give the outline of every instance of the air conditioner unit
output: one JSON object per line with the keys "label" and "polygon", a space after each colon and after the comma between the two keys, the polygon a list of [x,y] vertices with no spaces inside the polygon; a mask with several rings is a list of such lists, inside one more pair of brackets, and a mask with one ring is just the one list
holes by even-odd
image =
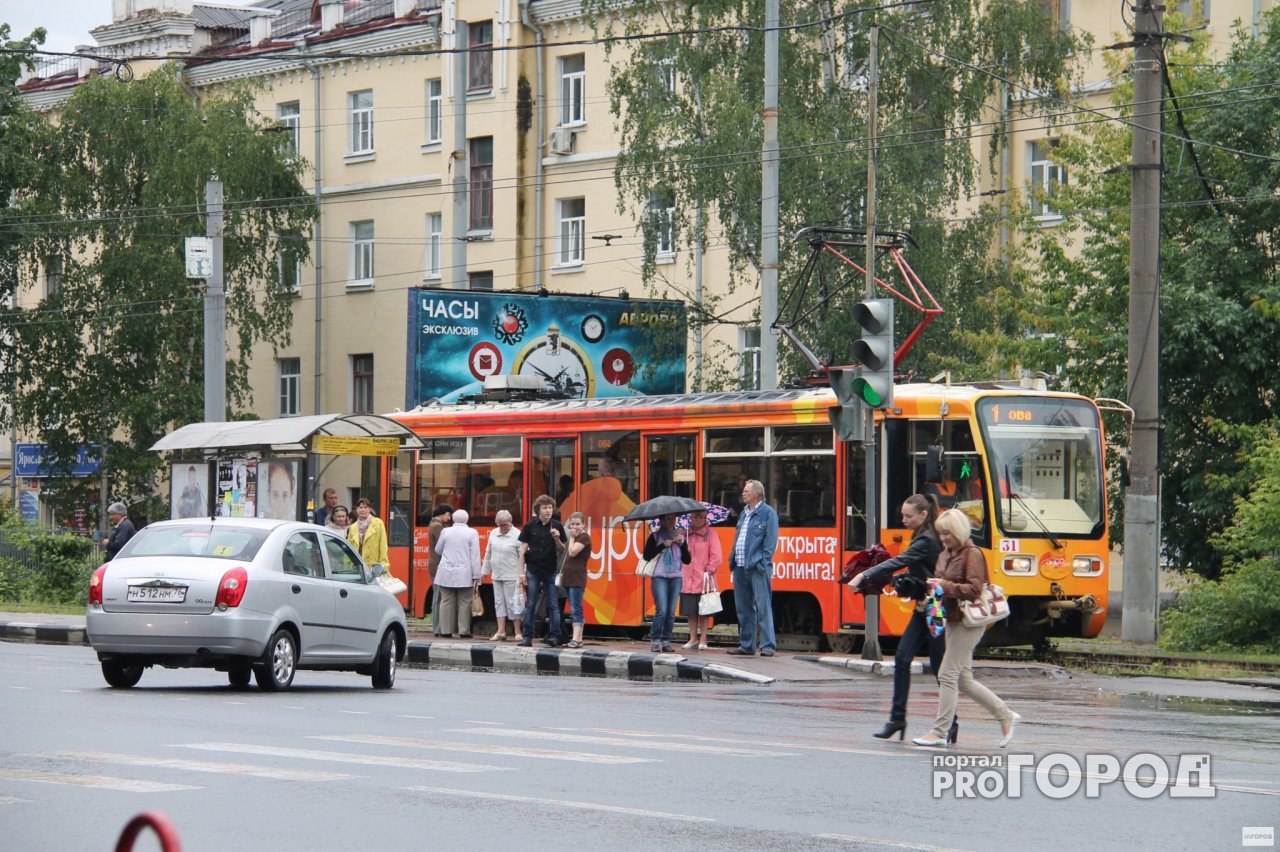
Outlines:
{"label": "air conditioner unit", "polygon": [[572,153],[576,136],[574,131],[564,128],[556,128],[551,131],[549,143],[549,151],[554,154],[558,154],[562,155]]}

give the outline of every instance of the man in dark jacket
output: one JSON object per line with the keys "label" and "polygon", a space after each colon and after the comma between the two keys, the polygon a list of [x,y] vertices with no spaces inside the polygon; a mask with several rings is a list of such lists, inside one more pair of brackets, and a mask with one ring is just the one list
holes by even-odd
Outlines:
{"label": "man in dark jacket", "polygon": [[122,502],[114,502],[108,507],[107,514],[114,528],[107,543],[107,561],[111,561],[124,546],[136,533],[135,527],[128,517],[126,508]]}
{"label": "man in dark jacket", "polygon": [[554,582],[560,556],[566,549],[566,535],[563,526],[552,517],[555,511],[555,501],[548,495],[541,495],[533,503],[534,517],[522,530],[518,539],[520,543],[519,562],[524,571],[527,603],[522,628],[522,638],[518,645],[526,647],[531,646],[539,591],[545,590],[548,598],[548,612],[549,634],[544,643],[553,647],[558,645],[561,631],[558,595]]}

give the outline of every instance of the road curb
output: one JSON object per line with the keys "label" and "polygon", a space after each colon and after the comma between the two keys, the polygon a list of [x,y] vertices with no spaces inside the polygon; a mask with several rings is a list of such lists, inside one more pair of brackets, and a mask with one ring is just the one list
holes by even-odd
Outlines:
{"label": "road curb", "polygon": [[411,667],[563,676],[612,677],[643,681],[666,682],[744,683],[766,685],[774,683],[774,678],[720,663],[691,660],[678,654],[609,651],[601,649],[537,648],[498,644],[426,641],[409,641],[403,665]]}
{"label": "road curb", "polygon": [[41,644],[89,645],[85,627],[69,625],[32,622],[0,622],[0,640],[7,641]]}

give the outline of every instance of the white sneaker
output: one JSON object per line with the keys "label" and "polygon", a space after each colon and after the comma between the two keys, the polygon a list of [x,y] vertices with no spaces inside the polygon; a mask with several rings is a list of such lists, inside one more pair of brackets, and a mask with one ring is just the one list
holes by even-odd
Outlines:
{"label": "white sneaker", "polygon": [[687,650],[693,650],[698,647],[698,643],[692,640],[682,645],[683,648]]}
{"label": "white sneaker", "polygon": [[1013,738],[1017,725],[1021,718],[1020,714],[1014,712],[1009,722],[1007,730],[1002,738],[998,743],[998,747],[1002,748],[1006,747]]}

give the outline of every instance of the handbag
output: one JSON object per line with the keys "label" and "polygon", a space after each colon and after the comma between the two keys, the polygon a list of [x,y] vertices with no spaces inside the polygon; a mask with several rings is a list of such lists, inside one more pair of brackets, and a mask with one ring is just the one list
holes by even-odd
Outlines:
{"label": "handbag", "polygon": [[722,612],[723,608],[719,592],[718,592],[713,574],[704,574],[704,590],[699,599],[698,606],[698,612],[700,616],[709,616]]}
{"label": "handbag", "polygon": [[636,575],[640,577],[652,577],[655,573],[657,562],[661,555],[661,554],[649,560],[644,560],[640,562],[636,570]]}
{"label": "handbag", "polygon": [[484,601],[477,590],[473,595],[471,607],[471,613],[473,617],[480,617],[484,615]]}
{"label": "handbag", "polygon": [[995,623],[1009,616],[1010,612],[1009,605],[1003,589],[998,584],[986,583],[978,599],[974,601],[960,601],[963,624],[970,627],[984,627]]}
{"label": "handbag", "polygon": [[555,574],[554,584],[556,588],[565,588],[563,577],[563,573],[564,572],[560,571]]}
{"label": "handbag", "polygon": [[376,580],[379,586],[393,595],[398,595],[407,592],[408,588],[405,583],[388,572],[384,572],[377,577]]}

